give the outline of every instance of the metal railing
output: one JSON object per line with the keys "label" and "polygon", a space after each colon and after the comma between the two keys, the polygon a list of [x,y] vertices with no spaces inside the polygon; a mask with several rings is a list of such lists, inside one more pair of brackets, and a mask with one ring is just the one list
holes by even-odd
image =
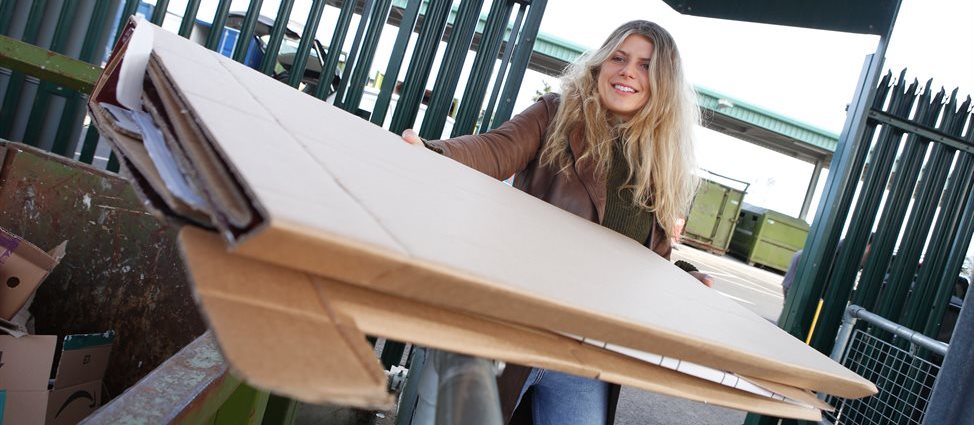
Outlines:
{"label": "metal railing", "polygon": [[496,378],[503,369],[504,363],[432,349],[416,348],[414,352],[405,387],[400,398],[396,421],[396,425],[499,425],[504,423],[502,416]]}
{"label": "metal railing", "polygon": [[[935,354],[941,358],[947,354],[948,345],[878,316],[857,305],[851,305],[846,308],[838,338],[830,357],[859,375],[875,383],[879,390],[879,394],[861,399],[853,400],[831,397],[826,400],[835,407],[835,411],[826,413],[823,424],[847,425],[858,424],[922,424],[925,411],[935,381],[940,370],[940,365],[923,358],[921,349]],[[855,329],[859,319],[892,335],[892,342],[860,329]]]}

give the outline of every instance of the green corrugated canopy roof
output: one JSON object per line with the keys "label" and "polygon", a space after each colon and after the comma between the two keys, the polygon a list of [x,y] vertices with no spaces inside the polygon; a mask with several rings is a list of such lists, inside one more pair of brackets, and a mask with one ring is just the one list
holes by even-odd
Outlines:
{"label": "green corrugated canopy roof", "polygon": [[668,5],[681,14],[704,17],[836,31],[865,34],[884,35],[891,28],[898,0],[756,0],[741,1],[721,0],[662,0]]}

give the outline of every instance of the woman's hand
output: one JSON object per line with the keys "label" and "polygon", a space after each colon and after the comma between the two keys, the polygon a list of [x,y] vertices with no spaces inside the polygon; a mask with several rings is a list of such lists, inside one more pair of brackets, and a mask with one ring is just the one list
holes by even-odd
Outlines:
{"label": "woman's hand", "polygon": [[688,272],[703,284],[708,287],[712,287],[714,282],[713,278],[709,275],[705,273],[697,271]]}
{"label": "woman's hand", "polygon": [[403,131],[401,137],[405,142],[415,146],[424,146],[422,139],[418,135],[413,129],[407,129]]}

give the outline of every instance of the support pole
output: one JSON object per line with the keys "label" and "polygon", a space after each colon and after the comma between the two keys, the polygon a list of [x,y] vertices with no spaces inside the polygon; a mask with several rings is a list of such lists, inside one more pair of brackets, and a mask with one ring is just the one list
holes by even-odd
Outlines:
{"label": "support pole", "polygon": [[823,167],[823,160],[815,160],[814,167],[801,209],[799,216],[800,220],[808,221],[807,217],[813,197],[819,181]]}

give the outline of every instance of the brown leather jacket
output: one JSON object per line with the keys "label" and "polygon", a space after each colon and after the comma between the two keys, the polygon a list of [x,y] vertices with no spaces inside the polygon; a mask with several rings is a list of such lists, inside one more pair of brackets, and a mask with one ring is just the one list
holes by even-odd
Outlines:
{"label": "brown leather jacket", "polygon": [[[572,137],[569,142],[573,157],[577,159],[574,166],[560,173],[556,168],[541,165],[539,158],[549,125],[558,108],[559,95],[549,93],[521,113],[492,131],[482,134],[428,142],[430,147],[455,160],[500,180],[514,175],[514,186],[542,200],[590,221],[602,224],[605,214],[607,192],[605,176],[596,172],[594,161],[577,162],[587,147],[579,137]],[[520,391],[531,368],[509,364],[498,382],[502,411],[510,423],[531,423],[529,402],[525,399],[515,416],[514,408]],[[661,226],[656,221],[644,245],[669,260],[672,246]],[[612,424],[620,387],[613,384],[610,389],[609,412],[606,423]]]}

